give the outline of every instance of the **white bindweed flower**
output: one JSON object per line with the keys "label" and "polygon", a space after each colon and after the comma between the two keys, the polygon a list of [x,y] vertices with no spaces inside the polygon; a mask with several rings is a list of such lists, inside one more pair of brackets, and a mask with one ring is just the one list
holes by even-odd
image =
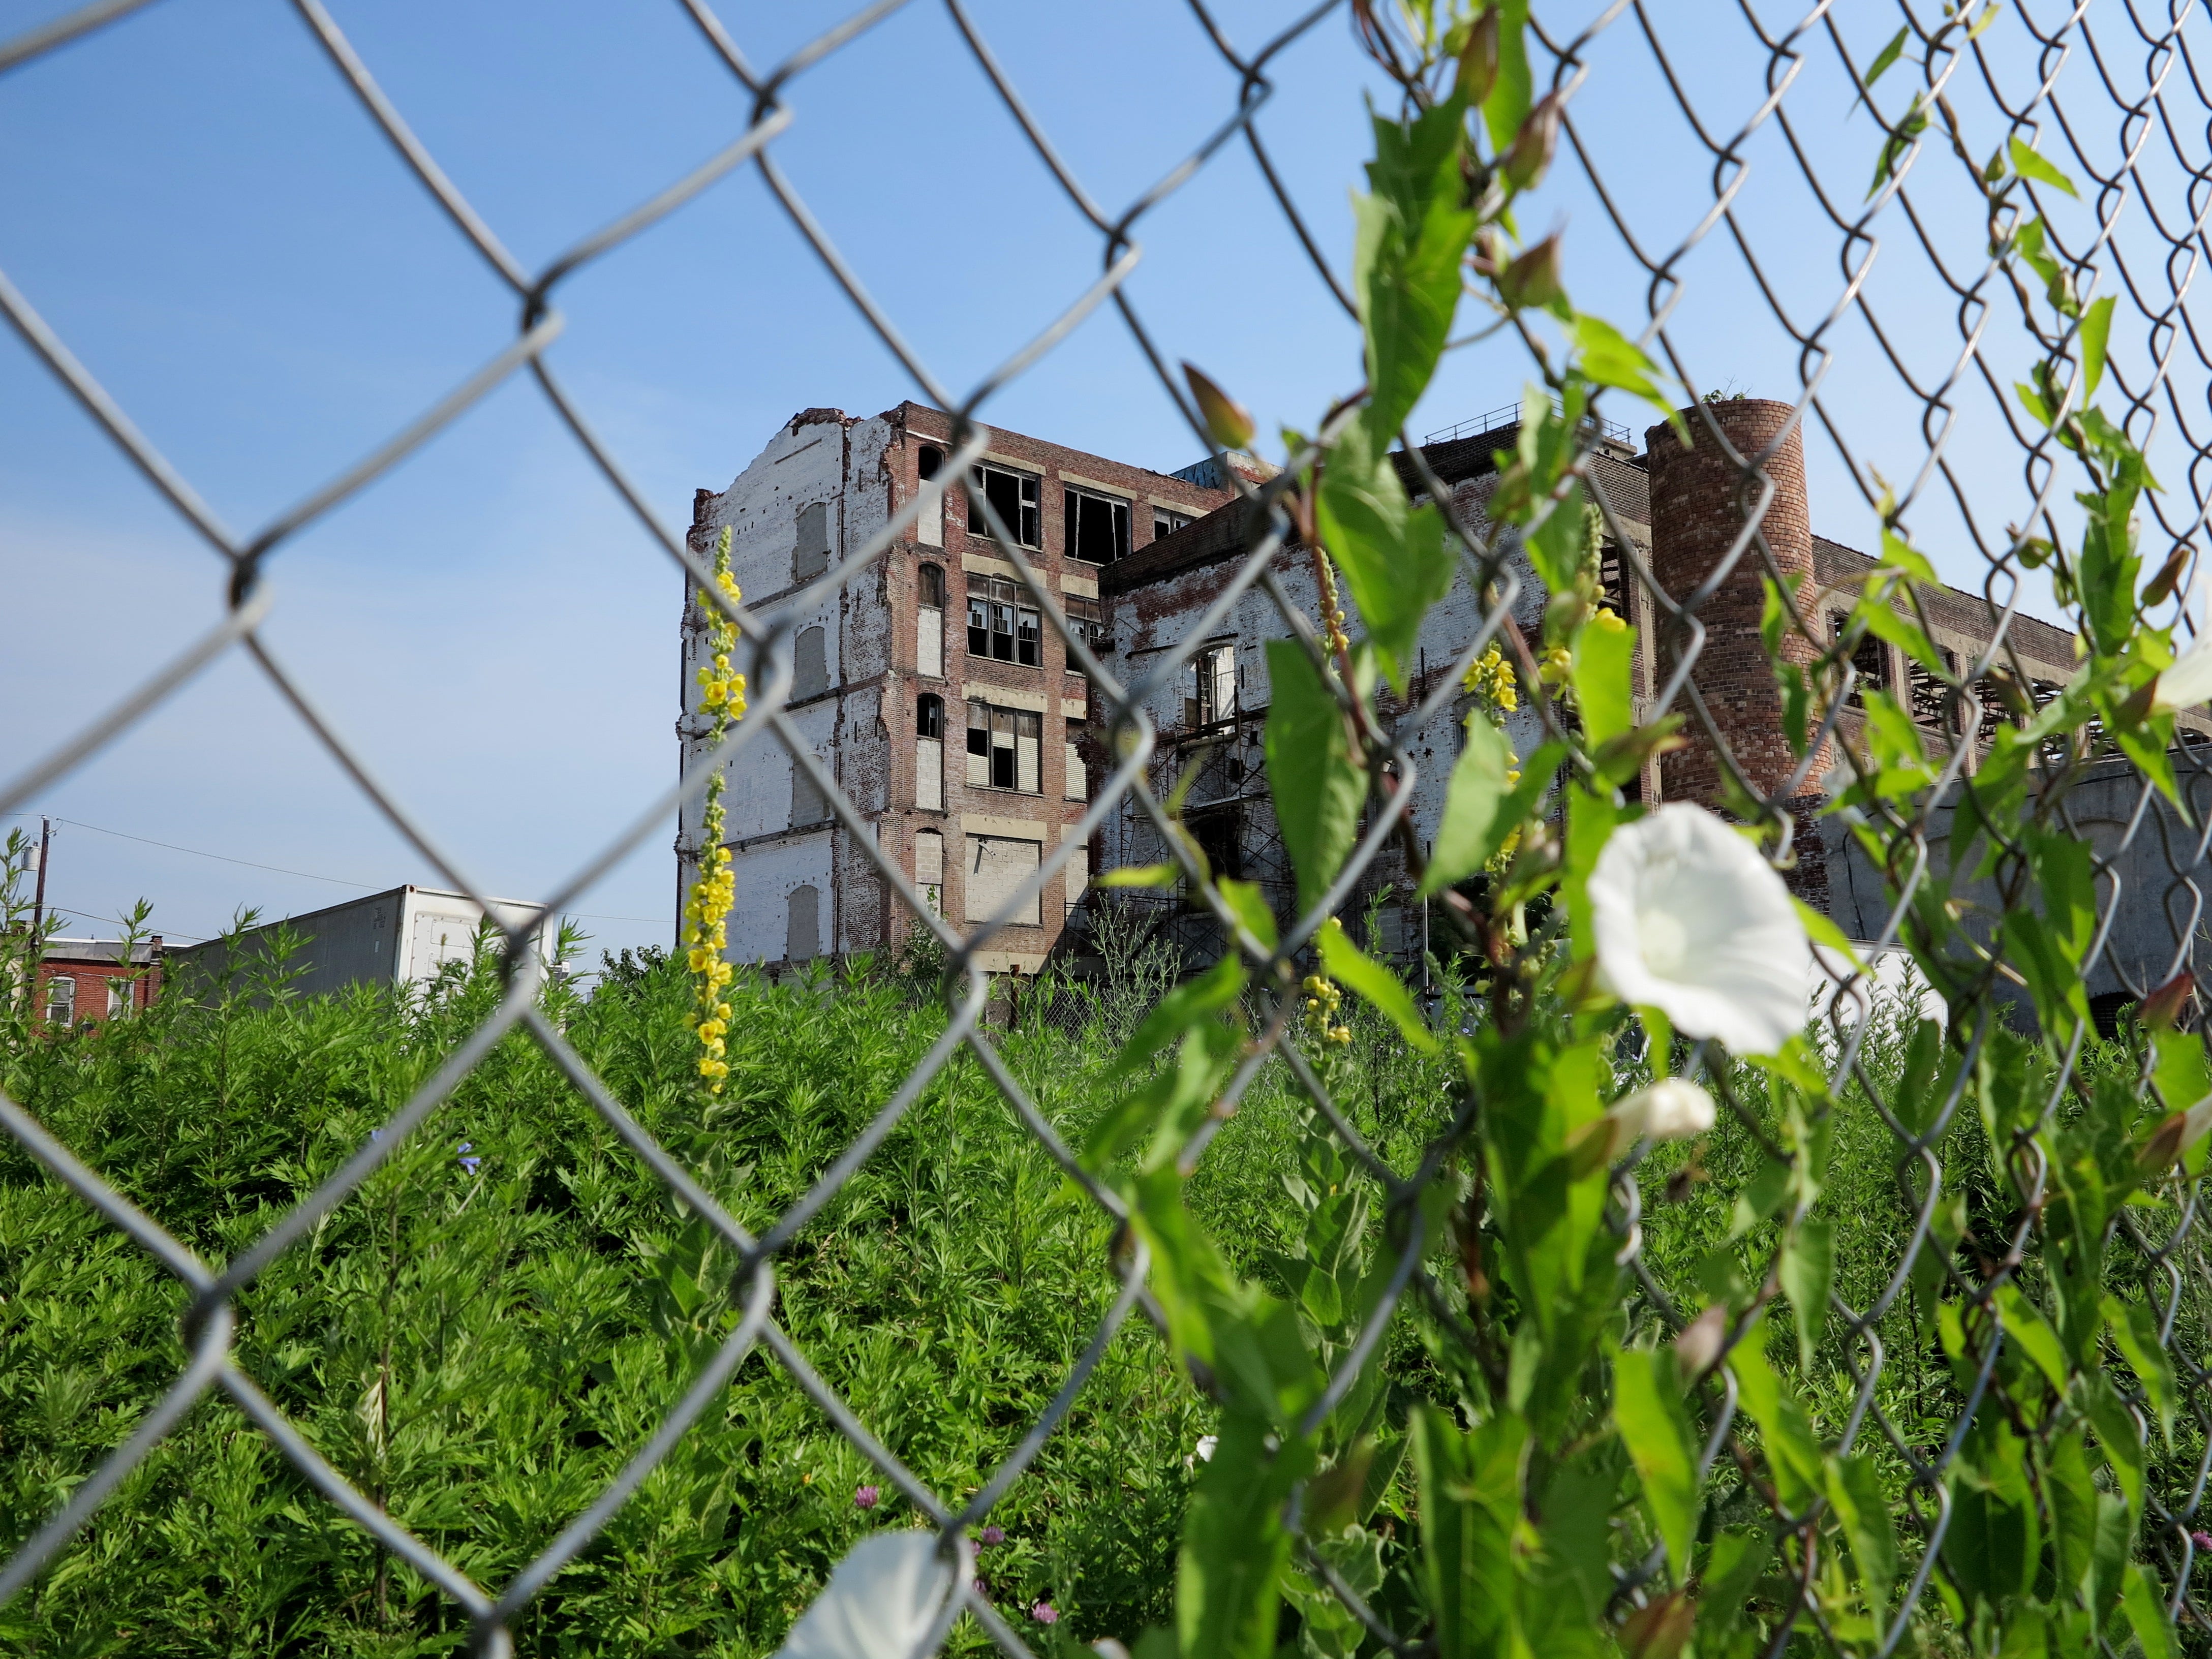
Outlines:
{"label": "white bindweed flower", "polygon": [[939,1554],[937,1534],[917,1529],[873,1534],[860,1540],[835,1569],[827,1585],[787,1635],[777,1659],[917,1659],[917,1652],[953,1589],[953,1566]]}
{"label": "white bindweed flower", "polygon": [[1708,1131],[1716,1119],[1715,1101],[1702,1087],[1679,1078],[1668,1078],[1625,1097],[1608,1109],[1607,1115],[1614,1121],[1613,1145],[1616,1150],[1633,1145],[1637,1139],[1666,1140],[1692,1139]]}
{"label": "white bindweed flower", "polygon": [[1195,1443],[1194,1455],[1186,1455],[1185,1462],[1187,1469],[1194,1469],[1196,1462],[1211,1462],[1218,1447],[1218,1437],[1212,1434],[1200,1436]]}
{"label": "white bindweed flower", "polygon": [[2160,673],[2154,685],[2152,707],[2154,712],[2169,712],[2191,708],[2212,701],[2212,631],[2201,635],[2179,655],[2172,665]]}
{"label": "white bindweed flower", "polygon": [[1628,1004],[1656,1007],[1684,1036],[1717,1039],[1736,1054],[1772,1054],[1802,1028],[1808,1017],[1808,940],[1785,884],[1754,847],[1707,810],[1686,803],[1672,803],[1614,831],[1597,860],[1588,885],[1599,972],[1609,989]]}

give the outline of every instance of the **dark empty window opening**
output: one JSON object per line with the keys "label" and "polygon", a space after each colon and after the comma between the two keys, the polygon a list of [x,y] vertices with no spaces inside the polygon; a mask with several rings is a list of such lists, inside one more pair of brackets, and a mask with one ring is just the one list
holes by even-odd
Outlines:
{"label": "dark empty window opening", "polygon": [[969,653],[1033,666],[1042,666],[1041,615],[1037,608],[1017,603],[1021,592],[1012,581],[1001,578],[971,577],[969,585]]}
{"label": "dark empty window opening", "polygon": [[1617,544],[1607,539],[1601,547],[1599,574],[1600,604],[1623,620],[1629,620],[1631,614],[1627,583],[1627,567]]}
{"label": "dark empty window opening", "polygon": [[1004,708],[972,700],[968,705],[968,781],[970,787],[1034,793],[1041,793],[1040,760],[1042,717],[1036,712]]}
{"label": "dark empty window opening", "polygon": [[936,565],[925,563],[919,568],[918,597],[920,605],[926,608],[943,609],[945,599],[945,580],[944,569]]}
{"label": "dark empty window opening", "polygon": [[1102,566],[1127,556],[1130,549],[1130,503],[1072,487],[1064,488],[1064,544],[1066,556]]}
{"label": "dark empty window opening", "polygon": [[1038,479],[992,466],[978,465],[972,470],[973,481],[969,491],[968,528],[970,534],[987,536],[992,535],[982,509],[985,500],[1022,547],[1040,547],[1041,517]]}
{"label": "dark empty window opening", "polygon": [[1152,538],[1157,541],[1185,527],[1194,521],[1193,515],[1163,508],[1154,508]]}
{"label": "dark empty window opening", "polygon": [[1234,808],[1191,817],[1188,822],[1188,830],[1206,859],[1214,879],[1236,878],[1242,877],[1241,840],[1241,812]]}
{"label": "dark empty window opening", "polygon": [[927,738],[941,738],[943,734],[944,710],[942,698],[933,694],[923,693],[917,697],[917,736]]}
{"label": "dark empty window opening", "polygon": [[[1852,652],[1850,662],[1856,677],[1848,699],[1848,706],[1863,708],[1869,693],[1887,689],[1887,653],[1881,638],[1869,632],[1862,636]],[[1841,641],[1850,619],[1839,613],[1832,615],[1832,640]]]}
{"label": "dark empty window opening", "polygon": [[917,459],[918,477],[924,482],[935,478],[941,469],[945,457],[943,450],[933,444],[923,444],[919,448]]}

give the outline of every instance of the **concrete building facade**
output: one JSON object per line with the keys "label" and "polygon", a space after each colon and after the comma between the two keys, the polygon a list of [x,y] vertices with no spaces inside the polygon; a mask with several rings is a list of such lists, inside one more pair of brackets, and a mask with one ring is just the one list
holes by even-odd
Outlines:
{"label": "concrete building facade", "polygon": [[[1103,639],[1102,573],[1233,499],[1231,490],[999,430],[979,463],[858,576],[815,602],[792,635],[790,720],[885,852],[957,926],[993,916],[1082,817],[1104,754],[1089,731],[1087,688],[972,503],[987,495],[1073,623]],[[949,461],[951,420],[945,413],[909,402],[871,418],[818,408],[795,416],[725,491],[697,491],[690,544],[703,558],[728,528],[733,573],[750,605],[774,605],[804,589],[884,527]],[[730,767],[725,803],[736,888],[728,930],[733,960],[777,964],[902,945],[911,923],[810,778],[772,738],[756,743]],[[1092,849],[1086,845],[981,959],[987,970],[1036,972],[1086,888]],[[702,753],[705,731],[696,710],[707,617],[688,593],[683,619],[681,755],[687,767]],[[696,874],[702,805],[681,815],[678,838],[679,904]]]}

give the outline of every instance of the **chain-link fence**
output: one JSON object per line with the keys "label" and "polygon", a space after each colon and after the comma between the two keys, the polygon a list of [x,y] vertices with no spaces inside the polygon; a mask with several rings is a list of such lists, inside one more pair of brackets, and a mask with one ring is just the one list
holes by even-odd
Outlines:
{"label": "chain-link fence", "polygon": [[[1272,595],[1283,633],[1323,653],[1325,619],[1285,591],[1278,556],[1311,538],[1298,516],[1299,454],[1270,483],[1247,487],[1248,543],[1180,645],[1139,663],[1097,656],[988,504],[993,532],[1091,687],[1119,763],[996,919],[963,933],[920,896],[785,712],[794,618],[868,573],[989,440],[986,407],[1089,315],[1109,306],[1202,439],[1209,426],[1127,289],[1146,216],[1202,175],[1226,147],[1248,147],[1320,282],[1356,311],[1344,261],[1282,188],[1262,136],[1271,63],[1310,29],[1353,26],[1380,57],[1391,29],[1365,5],[1326,0],[1255,47],[1239,46],[1194,5],[1194,50],[1216,52],[1242,86],[1218,127],[1153,186],[1120,208],[1098,204],[957,0],[951,23],[1060,189],[1096,231],[1099,276],[981,383],[946,386],[900,332],[898,297],[870,294],[775,159],[775,140],[805,115],[791,84],[901,8],[872,4],[778,64],[757,66],[704,0],[683,0],[704,48],[746,90],[752,113],[726,149],[534,271],[507,249],[407,123],[320,0],[295,0],[298,14],[408,170],[513,293],[514,340],[406,427],[247,535],[224,525],[0,273],[9,323],[174,510],[230,562],[228,605],[204,635],[101,716],[0,788],[0,811],[40,793],[129,731],[210,663],[246,653],[365,796],[451,888],[483,898],[424,823],[386,790],[256,631],[270,612],[270,556],[511,378],[526,373],[582,452],[703,596],[711,573],[597,434],[547,361],[561,284],[734,170],[750,167],[922,395],[952,414],[954,450],[938,480],[842,562],[771,608],[728,607],[751,673],[750,708],[674,789],[564,882],[546,904],[570,908],[714,774],[760,744],[780,745],[812,781],[890,891],[949,954],[950,1019],[922,1060],[804,1198],[757,1235],[658,1143],[540,1009],[532,952],[521,949],[497,1008],[383,1130],[250,1248],[220,1263],[201,1261],[11,1100],[0,1121],[30,1154],[190,1289],[189,1364],[103,1464],[0,1567],[0,1601],[47,1571],[93,1513],[203,1399],[226,1393],[320,1494],[465,1610],[476,1652],[510,1651],[509,1626],[575,1560],[757,1349],[938,1528],[951,1586],[917,1651],[927,1651],[964,1614],[1011,1654],[1024,1639],[975,1583],[970,1537],[1061,1422],[1115,1334],[1133,1314],[1164,1321],[1125,1195],[1075,1154],[1013,1072],[988,1023],[980,954],[1115,815],[1133,812],[1176,854],[1216,932],[1253,974],[1253,1032],[1183,1157],[1193,1165],[1240,1097],[1267,1067],[1286,1066],[1375,1188],[1390,1258],[1382,1292],[1303,1426],[1324,1419],[1351,1389],[1393,1321],[1418,1306],[1454,1340],[1480,1345],[1424,1227],[1473,1108],[1455,1108],[1423,1157],[1393,1167],[1354,1128],[1295,1039],[1297,987],[1329,917],[1346,908],[1401,824],[1425,762],[1412,738],[1457,705],[1463,676],[1494,644],[1519,648],[1513,537],[1454,524],[1460,580],[1483,598],[1481,620],[1388,731],[1369,729],[1373,776],[1391,778],[1330,884],[1274,940],[1206,879],[1153,783],[1150,700],[1188,667],[1196,646],[1255,590]],[[1887,525],[1976,559],[1985,600],[1978,652],[1942,664],[1932,696],[1954,738],[1907,794],[1884,797],[1858,820],[1881,850],[1881,946],[1915,939],[1916,904],[1953,889],[1944,872],[1954,820],[1969,809],[1987,722],[2033,717],[2032,667],[2012,655],[2009,631],[2046,562],[2039,525],[2069,519],[2054,428],[2025,417],[2014,384],[2036,357],[2074,348],[2100,298],[2096,359],[2125,404],[2120,426],[2163,477],[2143,557],[2172,564],[2167,595],[2187,593],[2207,514],[2212,362],[2190,305],[2203,258],[2212,158],[2203,149],[2209,34],[2189,5],[2150,15],[2133,3],[1781,17],[1616,2],[1577,29],[1547,6],[1530,28],[1537,88],[1558,97],[1570,154],[1608,222],[1613,269],[1648,275],[1642,335],[1693,392],[1712,384],[1673,322],[1689,292],[1723,262],[1799,352],[1786,422],[1744,449],[1724,409],[1693,401],[1687,416],[1727,459],[1742,513],[1724,557],[1686,588],[1653,568],[1650,537],[1599,493],[1608,537],[1656,620],[1658,682],[1640,712],[1684,714],[1747,816],[1808,843],[1818,757],[1834,757],[1851,703],[1850,674],[1816,708],[1804,752],[1779,772],[1738,763],[1740,736],[1694,672],[1708,634],[1701,614],[1740,564],[1761,566],[1786,594],[1802,576],[1761,527],[1776,490],[1768,467],[1802,430]],[[524,1572],[483,1586],[401,1526],[328,1462],[233,1358],[233,1300],[392,1157],[496,1044],[519,1032],[538,1045],[669,1189],[734,1251],[742,1319],[651,1438]],[[963,1048],[994,1082],[1010,1110],[1115,1226],[1111,1306],[1053,1401],[980,1488],[963,1499],[936,1492],[861,1422],[773,1314],[778,1259]],[[2020,975],[2002,958],[2039,926],[2029,859],[2001,848],[1978,970],[1942,987],[1952,1000],[1957,1063],[1932,1114],[1896,1109],[1838,1019],[1832,1078],[1857,1087],[1890,1133],[1905,1232],[1886,1282],[1863,1306],[1836,1298],[1853,1370],[1841,1450],[1873,1431],[1905,1468],[1914,1514],[1896,1593],[1880,1628],[1856,1634],[1824,1623],[1815,1540],[1833,1498],[1749,1480],[1780,1537],[1802,1540],[1767,1651],[1816,1644],[1885,1654],[1897,1649],[1946,1559],[1954,1460],[2021,1318],[2012,1302],[2045,1210],[2071,1189],[2039,1140],[2093,1033],[2085,1018],[2036,1113],[1992,1126],[1990,1155],[2015,1200],[1978,1254],[1942,1232],[1954,1172],[1945,1142]],[[2096,970],[2122,905],[2149,906],[2171,945],[2157,963],[2112,963],[2132,1000],[2171,997],[2194,969],[2212,772],[2183,744],[2166,793],[2132,752],[2117,831],[2094,844],[2094,933],[2080,974]],[[2146,1532],[2166,1620],[2202,1641],[2191,1605],[2205,1462],[2212,1454],[2201,1330],[2185,1318],[2197,1190],[2107,1228],[2155,1310],[2194,1446],[2157,1462]],[[1937,1424],[1900,1422],[1881,1403],[1901,1299],[1933,1258],[1966,1334],[1963,1407]],[[2006,227],[2034,211],[2045,227],[2039,250],[2071,307],[2040,325],[1982,208],[2008,149],[2019,183]],[[1751,1328],[1749,1315],[1713,1333],[1698,1480],[1739,1453],[1736,1381],[1713,1362]],[[127,27],[147,0],[104,0],[0,46],[0,75],[107,27]],[[1318,1553],[1304,1561],[1352,1608],[1369,1639],[1401,1653],[1426,1650]],[[2098,757],[2061,744],[2038,777],[2041,820],[2068,826],[2068,795]],[[1662,126],[1711,164],[1659,186],[1631,141],[1635,125]],[[1629,1645],[1651,1651],[1641,1615],[1659,1559],[1619,1574],[1612,1607]],[[2117,1386],[2136,1462],[2167,1407],[2123,1376]],[[1859,642],[1802,616],[1807,664],[1843,672]],[[1685,53],[1729,65],[1728,96],[1708,106],[1675,66]],[[1626,1263],[1644,1204],[1632,1168],[1611,1184]],[[1677,1330],[1692,1322],[1649,1272],[1647,1310]],[[1648,96],[1625,112],[1604,77],[1630,64]],[[2160,892],[2137,894],[2141,849],[2155,847]],[[1879,122],[1836,133],[1856,93]],[[1415,483],[1438,501],[1453,493],[1410,455]],[[1088,1018],[1080,998],[1039,1012],[1055,1024]]]}

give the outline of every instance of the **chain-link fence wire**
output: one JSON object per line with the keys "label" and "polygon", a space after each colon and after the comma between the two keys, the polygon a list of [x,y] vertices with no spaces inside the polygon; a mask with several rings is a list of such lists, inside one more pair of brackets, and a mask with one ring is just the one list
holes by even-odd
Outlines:
{"label": "chain-link fence wire", "polygon": [[[1350,318],[1347,284],[1284,186],[1258,121],[1276,53],[1336,14],[1329,0],[1242,50],[1194,3],[1205,48],[1218,53],[1241,83],[1218,127],[1157,183],[1119,210],[1100,206],[1055,149],[963,5],[947,0],[956,29],[1026,140],[1098,238],[1100,275],[963,396],[937,379],[860,280],[775,159],[774,140],[799,117],[793,82],[903,1],[879,0],[769,69],[703,0],[680,0],[711,52],[752,101],[743,131],[696,169],[533,272],[508,252],[411,131],[320,0],[295,8],[367,113],[517,303],[516,337],[449,394],[337,477],[251,535],[219,519],[1,272],[0,304],[15,329],[230,571],[223,616],[157,674],[0,789],[0,811],[30,800],[228,652],[243,651],[359,789],[453,889],[483,898],[431,831],[378,782],[257,632],[272,603],[268,560],[293,534],[348,500],[511,376],[526,369],[584,453],[750,651],[751,700],[724,740],[568,880],[546,903],[560,913],[755,744],[774,742],[809,776],[915,924],[947,951],[950,1020],[866,1128],[766,1232],[756,1236],[643,1129],[540,1011],[526,918],[508,929],[508,980],[497,1006],[380,1133],[236,1260],[204,1263],[94,1173],[15,1102],[0,1098],[0,1122],[31,1155],[188,1287],[188,1361],[161,1402],[0,1569],[0,1601],[26,1586],[166,1434],[212,1391],[226,1393],[315,1489],[465,1612],[474,1651],[508,1652],[510,1624],[556,1573],[576,1559],[757,1347],[939,1530],[947,1589],[923,1651],[964,1612],[1010,1654],[1022,1641],[975,1582],[969,1535],[1036,1455],[1133,1311],[1160,1320],[1123,1200],[1072,1152],[1006,1063],[982,1017],[991,990],[977,963],[1000,930],[1040,901],[1073,853],[1117,812],[1152,822],[1190,887],[1254,971],[1255,1030],[1203,1129],[1182,1158],[1191,1168],[1263,1068],[1281,1065],[1384,1199],[1388,1287],[1302,1427],[1317,1427],[1350,1389],[1408,1294],[1471,1343],[1455,1292],[1430,1269],[1422,1200],[1471,1127],[1472,1102],[1403,1170],[1364,1140],[1291,1035],[1306,950],[1400,832],[1419,775],[1413,735],[1448,709],[1463,670],[1515,627],[1511,538],[1455,521],[1462,578],[1484,598],[1450,671],[1385,731],[1348,699],[1378,791],[1357,847],[1328,890],[1271,945],[1256,936],[1194,860],[1148,779],[1156,733],[1146,707],[1255,588],[1318,662],[1316,620],[1285,590],[1277,556],[1297,544],[1290,498],[1307,452],[1265,485],[1244,485],[1247,548],[1182,642],[1141,668],[1101,661],[987,502],[992,532],[1088,678],[1121,757],[1076,828],[988,922],[962,932],[924,903],[786,713],[797,618],[872,566],[983,451],[984,405],[1109,304],[1194,433],[1207,430],[1127,289],[1147,215],[1233,143],[1246,146],[1317,277]],[[2130,1],[2008,15],[1986,34],[1966,17],[1901,11],[1907,69],[1870,86],[1865,45],[1818,3],[1784,29],[1750,6],[1701,14],[1690,38],[1670,40],[1650,8],[1616,0],[1578,33],[1539,19],[1540,70],[1625,257],[1650,276],[1644,338],[1688,388],[1711,384],[1670,326],[1698,258],[1734,252],[1753,294],[1801,354],[1791,431],[1809,421],[1879,507],[1878,465],[1908,480],[1896,495],[1980,558],[1990,640],[1947,686],[1958,733],[1936,783],[1884,827],[1894,883],[1881,944],[1905,933],[1914,893],[1938,877],[1939,812],[1970,787],[1982,722],[1975,690],[2011,652],[2007,629],[2027,597],[2028,532],[1990,530],[1990,497],[2004,495],[2030,529],[2063,504],[2051,433],[2021,419],[2002,342],[2018,309],[2039,348],[2062,346],[2020,301],[2015,276],[1980,236],[1954,230],[1941,168],[1978,164],[1947,135],[1979,119],[2030,141],[2091,184],[2075,216],[2021,181],[2081,291],[2113,293],[2123,307],[2109,360],[2131,434],[2167,465],[2169,492],[2151,500],[2163,540],[2192,568],[2207,512],[2203,439],[2212,364],[2187,307],[2212,207],[2198,69],[2209,38],[2188,6],[2149,21]],[[504,1585],[481,1586],[355,1488],[300,1434],[232,1357],[233,1297],[359,1188],[498,1043],[519,1032],[538,1045],[668,1190],[736,1253],[742,1317],[713,1359],[608,1489]],[[724,605],[697,554],[635,487],[547,362],[566,280],[736,169],[750,165],[865,324],[952,416],[956,453],[889,525],[803,590],[769,608]],[[1062,1388],[1001,1464],[964,1503],[932,1492],[860,1420],[773,1316],[777,1258],[964,1048],[1040,1145],[1118,1227],[1117,1294]],[[1951,1518],[1946,1474],[1996,1372],[2002,1290],[2027,1249],[2049,1178],[2030,1125],[2001,1150],[2021,1199],[2000,1256],[1970,1273],[1947,1252],[1943,1266],[1983,1332],[1978,1376],[1946,1432],[1932,1442],[1892,1421],[1878,1402],[1888,1321],[1954,1174],[1938,1150],[1997,1016],[1995,961],[1954,1013],[1969,1026],[1949,1097],[1916,1132],[1860,1061],[1865,1029],[1838,1017],[1835,1079],[1874,1097],[1895,1140],[1899,1191],[1911,1221],[1893,1275],[1863,1308],[1834,1303],[1856,1341],[1847,1449],[1869,1423],[1910,1472],[1920,1552],[1878,1650],[1904,1640]],[[1592,493],[1661,617],[1664,682],[1649,711],[1686,713],[1745,796],[1780,830],[1778,858],[1802,834],[1813,757],[1841,728],[1853,641],[1832,642],[1817,619],[1797,619],[1826,658],[1834,690],[1807,760],[1764,788],[1740,766],[1692,672],[1705,629],[1698,612],[1745,561],[1795,592],[1763,530],[1774,453],[1738,453],[1708,409],[1692,406],[1739,472],[1745,526],[1723,561],[1692,591],[1671,594],[1601,492]],[[1577,99],[1605,51],[1640,55],[1710,160],[1707,198],[1684,225],[1639,224],[1636,158],[1607,148],[1581,117]],[[2208,835],[2141,778],[2118,842],[2100,847],[2094,969],[2124,896],[2119,860],[2154,834],[2166,872],[2172,957],[2158,975],[2121,977],[2143,996],[2192,964]],[[1742,204],[1754,175],[1811,205],[1831,228],[1839,269],[1820,290],[1771,277]],[[2165,1237],[2129,1226],[2204,1446],[2212,1447],[2207,1371],[2178,1334],[2197,1194]],[[1956,346],[1930,369],[1899,342],[1871,279],[1883,263],[1911,264],[1950,297]],[[2188,1594],[2208,1453],[2152,1498],[2173,1619]],[[1808,132],[1805,87],[1861,93],[1890,137],[1889,166],[1870,194],[1866,155]],[[1726,108],[1701,109],[1672,56],[1730,33],[1758,67]],[[125,19],[148,0],[103,0],[0,46],[0,74]],[[1632,1170],[1613,1177],[1624,1257],[1666,1319],[1681,1322],[1637,1252],[1641,1200]],[[1421,1645],[1390,1627],[1320,1554],[1301,1556],[1376,1638],[1396,1652]],[[2020,460],[2020,488],[1996,491],[1960,433],[1994,434]],[[1820,1626],[1810,1541],[1773,1652],[1806,1619]],[[1736,1399],[1726,1370],[1712,1372],[1720,1397],[1698,1473],[1709,1475],[1728,1443]],[[1883,396],[1847,403],[1828,394],[1844,361],[1885,369]],[[2077,1026],[2045,1112],[2055,1111],[2087,1033]],[[2179,757],[2188,799],[2212,799],[2196,754]],[[1448,503],[1453,495],[1409,452],[1417,486]],[[1658,1559],[1620,1579],[1632,1604]],[[2048,780],[2062,816],[2069,768]]]}

